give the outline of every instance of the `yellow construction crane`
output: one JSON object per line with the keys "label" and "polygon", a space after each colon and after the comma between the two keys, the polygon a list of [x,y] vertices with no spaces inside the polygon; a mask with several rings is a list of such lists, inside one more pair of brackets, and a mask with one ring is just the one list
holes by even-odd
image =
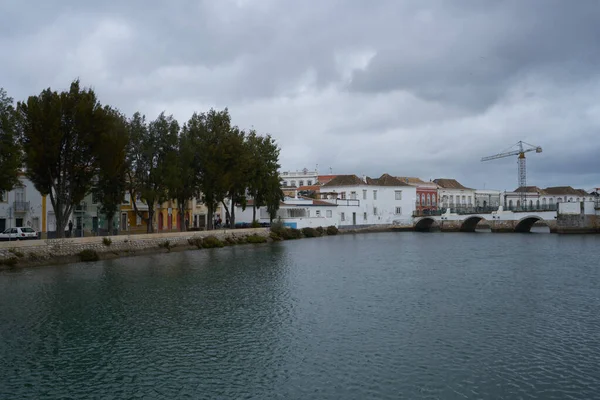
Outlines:
{"label": "yellow construction crane", "polygon": [[534,151],[537,153],[541,153],[543,149],[539,146],[535,146],[522,141],[520,141],[510,147],[518,149],[503,152],[498,154],[482,158],[481,161],[486,161],[513,156],[518,156],[518,182],[520,190],[520,195],[521,199],[520,204],[525,204],[526,196],[526,188],[527,184],[526,179],[526,162],[525,153]]}

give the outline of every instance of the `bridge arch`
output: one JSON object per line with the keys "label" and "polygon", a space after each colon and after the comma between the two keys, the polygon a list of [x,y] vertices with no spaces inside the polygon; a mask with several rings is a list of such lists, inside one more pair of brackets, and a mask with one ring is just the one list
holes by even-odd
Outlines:
{"label": "bridge arch", "polygon": [[538,222],[542,222],[546,225],[549,226],[546,220],[538,216],[534,215],[530,215],[519,220],[519,221],[515,226],[514,231],[521,233],[530,233],[533,226]]}
{"label": "bridge arch", "polygon": [[481,221],[487,221],[484,217],[476,215],[472,215],[463,220],[461,224],[460,231],[463,232],[476,232],[477,226]]}
{"label": "bridge arch", "polygon": [[440,229],[438,222],[434,219],[430,217],[424,217],[417,222],[414,229],[419,232],[429,232]]}

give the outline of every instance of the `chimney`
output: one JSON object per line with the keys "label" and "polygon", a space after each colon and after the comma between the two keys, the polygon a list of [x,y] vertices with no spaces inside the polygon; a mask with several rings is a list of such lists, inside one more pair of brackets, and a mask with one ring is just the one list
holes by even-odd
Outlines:
{"label": "chimney", "polygon": [[363,174],[362,179],[364,183],[367,183],[367,179],[366,175]]}

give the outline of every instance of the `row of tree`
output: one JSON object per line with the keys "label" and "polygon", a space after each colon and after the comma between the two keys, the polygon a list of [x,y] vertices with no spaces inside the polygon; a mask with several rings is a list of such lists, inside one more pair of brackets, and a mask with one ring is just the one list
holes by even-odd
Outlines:
{"label": "row of tree", "polygon": [[[161,114],[154,120],[149,122],[138,112],[128,119],[115,108],[101,105],[92,89],[82,88],[78,80],[72,83],[68,91],[58,92],[47,89],[15,106],[4,90],[0,89],[0,194],[18,184],[18,174],[22,170],[41,194],[49,196],[56,218],[57,235],[62,236],[73,209],[92,191],[99,198],[110,228],[126,192],[130,193],[135,212],[146,222],[149,233],[154,232],[153,220],[156,207],[168,200],[177,200],[180,229],[185,230],[185,207],[189,200],[197,198],[204,202],[208,209],[208,229],[213,229],[212,216],[219,204],[223,204],[231,224],[235,226],[235,204],[246,207],[248,198],[252,199],[253,217],[256,221],[256,207],[266,206],[271,216],[275,214],[282,197],[279,181],[279,148],[270,135],[262,136],[253,130],[245,131],[232,124],[228,110],[217,111],[213,109],[205,113],[196,113],[182,126],[170,115]],[[135,198],[141,198],[148,206],[147,216],[137,208]]]}

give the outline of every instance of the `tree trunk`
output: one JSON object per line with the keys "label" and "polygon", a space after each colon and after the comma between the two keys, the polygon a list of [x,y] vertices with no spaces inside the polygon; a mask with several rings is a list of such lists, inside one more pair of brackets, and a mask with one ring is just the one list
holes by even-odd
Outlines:
{"label": "tree trunk", "polygon": [[235,227],[235,210],[236,206],[235,205],[235,201],[232,201],[232,204],[230,218],[230,225],[231,227]]}
{"label": "tree trunk", "polygon": [[206,229],[208,230],[212,230],[213,228],[213,220],[214,208],[213,204],[209,202],[207,205],[208,214],[207,218]]}
{"label": "tree trunk", "polygon": [[[230,215],[229,209],[226,204],[224,200],[222,200],[222,203],[225,209],[226,215],[224,217],[226,218],[222,220],[225,222],[226,222],[227,219]],[[231,224],[231,221],[230,222]]]}
{"label": "tree trunk", "polygon": [[154,233],[153,218],[155,212],[154,207],[154,203],[147,202],[148,206],[148,212],[147,229],[147,233]]}
{"label": "tree trunk", "polygon": [[252,220],[253,222],[256,221],[256,205],[253,199],[253,207],[252,205],[253,211],[253,215]]}
{"label": "tree trunk", "polygon": [[114,214],[109,214],[111,215],[107,215],[107,224],[108,236],[112,236],[113,234],[113,226]]}
{"label": "tree trunk", "polygon": [[187,227],[185,223],[185,200],[180,202],[178,199],[179,221],[180,219],[180,231],[183,232],[187,231]]}

